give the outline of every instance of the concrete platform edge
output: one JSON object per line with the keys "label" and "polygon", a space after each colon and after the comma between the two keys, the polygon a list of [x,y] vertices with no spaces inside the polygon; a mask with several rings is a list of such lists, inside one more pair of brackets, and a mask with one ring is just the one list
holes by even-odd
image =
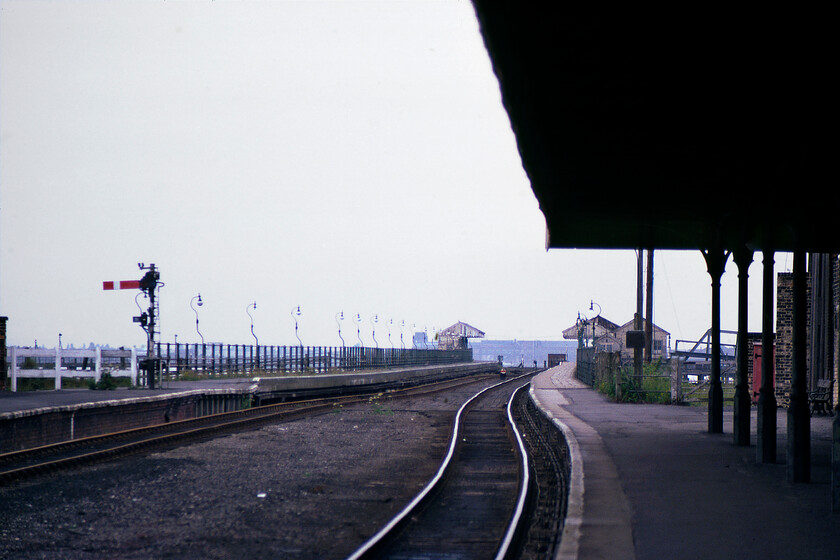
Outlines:
{"label": "concrete platform edge", "polygon": [[253,393],[256,386],[251,386],[248,390],[244,391],[240,389],[229,388],[211,389],[196,389],[184,391],[178,391],[165,394],[114,399],[109,400],[84,402],[73,404],[43,407],[0,413],[0,420],[16,419],[43,414],[58,412],[71,412],[84,409],[114,407],[124,406],[130,404],[156,402],[196,395],[216,395]]}
{"label": "concrete platform edge", "polygon": [[535,403],[563,433],[569,449],[571,468],[566,523],[563,530],[560,547],[555,556],[556,560],[591,559],[635,559],[631,508],[623,489],[615,464],[598,432],[563,407],[576,391],[592,391],[574,378],[574,363],[563,363],[540,374],[532,382],[530,393]]}
{"label": "concrete platform edge", "polygon": [[[569,451],[570,465],[570,472],[567,502],[567,511],[564,523],[559,550],[555,556],[555,560],[576,560],[579,556],[579,543],[581,536],[581,526],[583,522],[584,500],[584,484],[583,467],[579,445],[573,431],[565,424],[557,418],[551,418],[551,420],[563,434]],[[529,391],[531,398],[541,412],[549,416],[532,385]]]}

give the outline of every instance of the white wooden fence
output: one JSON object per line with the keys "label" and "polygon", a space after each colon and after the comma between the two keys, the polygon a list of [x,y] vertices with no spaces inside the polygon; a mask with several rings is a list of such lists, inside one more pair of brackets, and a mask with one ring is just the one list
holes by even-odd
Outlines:
{"label": "white wooden fence", "polygon": [[[132,385],[137,385],[138,365],[137,353],[135,349],[103,349],[98,347],[93,349],[32,348],[11,346],[7,349],[12,391],[17,391],[17,378],[55,378],[55,390],[60,390],[62,377],[83,377],[92,378],[98,382],[105,371],[116,377],[130,377]],[[39,362],[53,365],[40,367]],[[29,363],[25,363],[27,358],[32,358]],[[20,367],[25,365],[34,367]]]}

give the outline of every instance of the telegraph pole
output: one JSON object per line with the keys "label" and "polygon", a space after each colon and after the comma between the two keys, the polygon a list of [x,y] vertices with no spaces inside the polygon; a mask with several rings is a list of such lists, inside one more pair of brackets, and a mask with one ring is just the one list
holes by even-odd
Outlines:
{"label": "telegraph pole", "polygon": [[648,248],[647,255],[646,288],[645,335],[645,362],[652,363],[653,335],[653,326],[652,322],[653,310],[653,250]]}
{"label": "telegraph pole", "polygon": [[[643,249],[639,247],[637,257],[637,300],[636,313],[634,319],[634,330],[638,332],[642,331],[643,327],[642,322],[643,296]],[[637,388],[641,388],[643,381],[643,374],[642,355],[644,344],[640,345],[636,344],[634,347],[634,372]]]}

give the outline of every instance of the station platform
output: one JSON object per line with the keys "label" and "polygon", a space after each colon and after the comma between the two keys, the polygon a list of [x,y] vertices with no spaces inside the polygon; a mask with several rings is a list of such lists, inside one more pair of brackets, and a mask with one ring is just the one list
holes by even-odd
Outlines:
{"label": "station platform", "polygon": [[840,535],[840,514],[830,513],[831,416],[811,417],[811,483],[788,483],[785,464],[786,442],[786,409],[778,410],[777,461],[774,465],[755,463],[755,409],[751,418],[752,446],[746,447],[733,445],[732,408],[725,409],[724,434],[708,434],[706,407],[614,403],[574,378],[574,364],[562,364],[536,376],[530,392],[537,403],[571,436],[573,468],[568,517],[560,558],[658,559],[717,559],[740,558],[788,559],[836,558]]}
{"label": "station platform", "polygon": [[461,363],[393,368],[371,371],[355,371],[337,374],[218,379],[195,381],[164,381],[160,388],[153,390],[141,388],[119,388],[111,390],[71,389],[22,392],[0,392],[0,454],[92,436],[194,418],[216,413],[230,412],[289,399],[312,398],[325,395],[358,393],[401,387],[483,373],[498,373],[499,365],[494,362],[465,362]]}
{"label": "station platform", "polygon": [[468,362],[442,365],[416,366],[367,371],[353,371],[339,374],[295,375],[200,380],[196,381],[164,381],[160,387],[153,390],[145,388],[118,388],[110,390],[70,389],[16,392],[0,391],[0,415],[13,413],[114,401],[125,401],[158,397],[171,397],[180,393],[225,391],[268,395],[274,392],[303,392],[310,390],[357,386],[374,386],[379,383],[392,383],[401,379],[417,381],[424,379],[434,380],[451,376],[467,375],[485,370],[497,371],[498,367],[495,362]]}

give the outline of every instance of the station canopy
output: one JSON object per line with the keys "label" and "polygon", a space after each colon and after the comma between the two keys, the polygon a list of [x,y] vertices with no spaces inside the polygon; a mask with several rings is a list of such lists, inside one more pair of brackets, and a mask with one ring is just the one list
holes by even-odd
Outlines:
{"label": "station canopy", "polygon": [[763,249],[782,251],[839,252],[838,215],[840,204],[836,160],[837,108],[834,18],[814,7],[721,5],[718,10],[707,4],[655,10],[603,8],[597,15],[580,15],[570,4],[473,0],[480,28],[515,136],[523,165],[547,223],[547,247],[562,248]]}

